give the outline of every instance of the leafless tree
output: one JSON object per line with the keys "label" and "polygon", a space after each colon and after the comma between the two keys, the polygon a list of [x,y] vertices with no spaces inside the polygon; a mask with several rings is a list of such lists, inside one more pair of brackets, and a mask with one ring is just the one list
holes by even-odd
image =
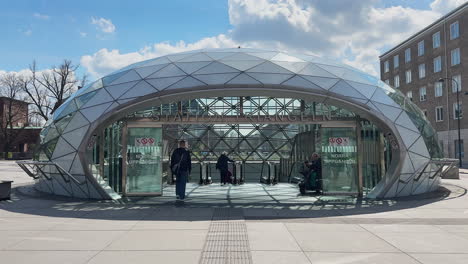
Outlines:
{"label": "leafless tree", "polygon": [[3,151],[5,154],[9,150],[19,133],[14,130],[22,129],[27,126],[28,119],[27,112],[22,109],[20,104],[22,87],[24,81],[22,77],[15,73],[8,73],[0,78],[0,95],[2,97],[3,110],[3,114],[0,118],[0,138],[3,142]]}

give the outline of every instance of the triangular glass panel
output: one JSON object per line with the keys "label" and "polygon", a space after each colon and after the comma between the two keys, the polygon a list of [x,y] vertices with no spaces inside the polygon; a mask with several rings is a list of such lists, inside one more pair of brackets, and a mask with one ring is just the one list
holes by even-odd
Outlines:
{"label": "triangular glass panel", "polygon": [[109,85],[111,83],[121,77],[127,73],[129,72],[127,71],[123,71],[110,75],[106,76],[102,78],[103,84],[105,86]]}
{"label": "triangular glass panel", "polygon": [[420,137],[410,148],[409,150],[422,156],[430,158],[430,155],[428,151],[425,143],[422,137]]}
{"label": "triangular glass panel", "polygon": [[413,174],[414,172],[414,168],[410,160],[409,159],[405,159],[404,162],[401,172],[401,173],[405,174],[408,173]]}
{"label": "triangular glass panel", "polygon": [[429,174],[425,173],[424,173],[418,181],[413,184],[413,188],[412,195],[415,195],[425,193],[429,191],[430,187]]}
{"label": "triangular glass panel", "polygon": [[41,147],[44,151],[49,160],[52,158],[52,154],[54,151],[57,145],[59,139],[58,137],[56,138],[51,140]]}
{"label": "triangular glass panel", "polygon": [[197,62],[204,61],[212,61],[214,60],[205,54],[203,53],[198,53],[191,56],[186,57],[182,59],[178,60],[178,62]]}
{"label": "triangular glass panel", "polygon": [[147,79],[146,81],[152,85],[154,87],[160,91],[164,90],[164,89],[173,84],[179,81],[184,78],[186,77],[184,76],[180,76],[178,77],[173,77],[154,79]]}
{"label": "triangular glass panel", "polygon": [[159,65],[155,65],[143,67],[135,69],[139,75],[143,78],[145,78],[159,70],[168,65],[169,64],[157,64]]}
{"label": "triangular glass panel", "polygon": [[222,85],[230,80],[240,73],[224,73],[222,74],[209,74],[197,75],[193,75],[193,77],[194,77],[205,83],[209,85],[212,85],[217,84]]}
{"label": "triangular glass panel", "polygon": [[73,116],[73,114],[70,114],[60,119],[55,122],[55,126],[60,134],[61,133],[62,133],[71,120]]}
{"label": "triangular glass panel", "polygon": [[328,72],[312,63],[309,63],[304,69],[299,72],[299,74],[304,75],[314,76],[332,78],[338,78],[338,77]]}
{"label": "triangular glass panel", "polygon": [[107,91],[106,89],[100,89],[88,102],[81,107],[82,108],[90,107],[95,105],[100,104],[107,102],[113,101],[114,100],[111,96]]}
{"label": "triangular glass panel", "polygon": [[147,77],[147,79],[158,78],[170,77],[179,76],[183,76],[187,75],[186,73],[179,68],[173,64],[169,64],[169,65],[158,71]]}
{"label": "triangular glass panel", "polygon": [[248,61],[257,60],[262,60],[261,58],[244,53],[234,53],[234,55],[227,57],[223,58],[222,61],[241,61],[250,60]]}
{"label": "triangular glass panel", "polygon": [[191,74],[196,71],[210,64],[210,62],[205,61],[203,62],[181,62],[175,63],[178,67],[188,74]]}
{"label": "triangular glass panel", "polygon": [[64,182],[62,178],[58,177],[54,177],[53,179],[54,183],[54,187],[53,190],[55,195],[68,196],[72,196],[71,188],[68,183]]}
{"label": "triangular glass panel", "polygon": [[269,61],[267,61],[263,63],[248,70],[246,71],[249,72],[269,73],[279,73],[288,74],[292,74],[294,73],[290,71],[285,69],[280,66]]}
{"label": "triangular glass panel", "polygon": [[296,62],[278,61],[274,61],[274,63],[292,72],[297,73],[304,69],[309,63],[307,62]]}
{"label": "triangular glass panel", "polygon": [[134,70],[132,70],[128,72],[127,73],[111,83],[108,85],[115,85],[117,84],[129,82],[139,80],[141,79],[141,76]]}
{"label": "triangular glass panel", "polygon": [[206,86],[206,84],[190,76],[187,76],[187,77],[176,83],[165,89],[166,90],[170,90],[174,89],[185,88],[201,86]]}
{"label": "triangular glass panel", "polygon": [[280,52],[249,52],[251,53],[246,53],[257,57],[258,57],[265,60],[269,60],[278,54]]}
{"label": "triangular glass panel", "polygon": [[124,83],[122,84],[105,87],[105,88],[114,99],[115,99],[119,98],[122,94],[134,87],[136,84],[140,82],[141,81],[134,81],[132,82]]}
{"label": "triangular glass panel", "polygon": [[416,132],[420,132],[408,116],[409,115],[405,112],[404,112],[397,118],[398,119],[394,122],[399,125],[407,128]]}
{"label": "triangular glass panel", "polygon": [[318,86],[313,83],[308,81],[300,76],[297,76],[297,75],[283,83],[283,85],[286,85],[299,88],[305,88],[318,90],[322,91],[326,91],[326,90]]}
{"label": "triangular glass panel", "polygon": [[109,108],[107,108],[105,112],[103,114],[108,112],[119,106],[120,104],[116,102],[113,102]]}
{"label": "triangular glass panel", "polygon": [[82,141],[84,136],[87,131],[89,126],[84,126],[82,127],[77,129],[69,132],[62,135],[62,137],[76,149],[78,149],[79,146]]}
{"label": "triangular glass panel", "polygon": [[235,73],[239,72],[238,70],[224,64],[225,63],[217,62],[212,62],[212,63],[205,67],[195,72],[194,74],[208,74],[227,73]]}
{"label": "triangular glass panel", "polygon": [[72,174],[84,174],[83,168],[81,164],[81,162],[78,155],[77,155],[71,167],[70,172]]}
{"label": "triangular glass panel", "polygon": [[94,96],[97,92],[98,91],[92,91],[94,92],[87,93],[80,96],[76,98],[75,97],[75,102],[78,108],[80,108]]}
{"label": "triangular glass panel", "polygon": [[260,60],[252,60],[250,61],[221,61],[222,63],[234,68],[238,70],[239,71],[245,71],[258,65],[264,62]]}
{"label": "triangular glass panel", "polygon": [[61,131],[60,130],[59,132],[55,126],[56,125],[52,125],[47,128],[47,132],[41,144],[44,144],[52,140],[53,139],[58,138],[60,135]]}
{"label": "triangular glass panel", "polygon": [[407,149],[408,148],[420,137],[420,134],[403,127],[396,125],[397,129],[398,130],[403,141]]}
{"label": "triangular glass panel", "polygon": [[70,153],[75,152],[76,152],[76,149],[75,149],[67,142],[62,138],[61,137],[58,141],[52,156],[52,160]]}
{"label": "triangular glass panel", "polygon": [[411,195],[411,191],[413,183],[413,180],[412,175],[404,175],[408,177],[406,182],[404,183],[400,182],[398,188],[397,195],[398,197],[402,197]]}
{"label": "triangular glass panel", "polygon": [[[72,100],[67,103],[68,104],[63,106],[64,109],[56,116],[54,116],[55,121],[56,120],[62,118],[62,117],[74,112],[78,110],[74,100]],[[57,111],[54,113],[57,114]]]}
{"label": "triangular glass panel", "polygon": [[280,84],[288,79],[289,79],[295,75],[291,74],[277,74],[259,73],[249,73],[249,77],[250,76],[264,84],[272,84],[276,85]]}
{"label": "triangular glass panel", "polygon": [[99,105],[84,109],[80,110],[80,111],[90,122],[94,122],[97,118],[99,118],[104,111],[113,103],[110,102],[108,103],[107,103]]}
{"label": "triangular glass panel", "polygon": [[236,53],[230,52],[206,52],[205,54],[209,56],[210,57],[215,60],[219,60],[232,55]]}
{"label": "triangular glass panel", "polygon": [[396,181],[391,187],[385,195],[385,198],[392,198],[396,196],[397,192],[398,185],[398,181]]}
{"label": "triangular glass panel", "polygon": [[375,93],[374,94],[371,99],[371,101],[377,102],[388,105],[396,107],[401,107],[381,89],[376,89]]}
{"label": "triangular glass panel", "polygon": [[366,99],[366,97],[360,93],[355,89],[347,83],[344,81],[342,80],[340,81],[330,89],[330,91],[346,97],[352,97],[357,98]]}
{"label": "triangular glass panel", "polygon": [[67,172],[70,170],[72,164],[74,159],[77,154],[74,152],[72,153],[58,158],[51,160],[57,163]]}
{"label": "triangular glass panel", "polygon": [[291,62],[305,62],[305,61],[299,58],[295,57],[282,53],[279,53],[270,60],[274,61]]}
{"label": "triangular glass panel", "polygon": [[369,75],[353,70],[349,68],[329,65],[319,64],[318,66],[335,75],[343,79],[358,82],[367,84],[372,85],[377,85],[377,80],[374,80],[374,78],[370,78]]}
{"label": "triangular glass panel", "polygon": [[373,102],[376,107],[388,118],[392,121],[394,122],[399,115],[401,114],[402,110],[398,108],[392,107],[384,104],[376,103],[378,102]]}
{"label": "triangular glass panel", "polygon": [[241,73],[241,74],[237,76],[228,82],[227,84],[238,85],[262,85],[262,84],[248,75],[244,73]]}
{"label": "triangular glass panel", "polygon": [[80,112],[76,112],[73,117],[69,124],[64,131],[64,133],[66,133],[75,129],[89,124],[89,122]]}
{"label": "triangular glass panel", "polygon": [[157,90],[151,85],[147,82],[143,80],[121,96],[119,99],[124,99],[129,98],[138,97],[157,92],[159,90]]}
{"label": "triangular glass panel", "polygon": [[192,53],[185,53],[181,54],[177,54],[171,55],[167,55],[166,58],[173,62],[176,62],[182,59],[192,55]]}
{"label": "triangular glass panel", "polygon": [[379,89],[375,86],[369,85],[355,82],[351,81],[345,81],[362,94],[367,98],[370,99],[374,93],[376,89]]}
{"label": "triangular glass panel", "polygon": [[310,76],[306,75],[299,75],[302,77],[311,82],[324,89],[328,90],[340,81],[340,79],[323,77]]}
{"label": "triangular glass panel", "polygon": [[149,66],[163,64],[167,64],[172,62],[166,57],[161,57],[153,59],[142,65],[140,66],[144,67]]}

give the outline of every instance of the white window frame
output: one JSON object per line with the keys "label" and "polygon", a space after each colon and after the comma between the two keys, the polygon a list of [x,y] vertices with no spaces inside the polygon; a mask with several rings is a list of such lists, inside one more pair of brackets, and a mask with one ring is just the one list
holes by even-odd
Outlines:
{"label": "white window frame", "polygon": [[460,111],[460,115],[458,118],[456,114],[457,102],[454,102],[453,105],[453,119],[456,120],[459,118],[462,119],[463,117],[463,111],[462,102],[459,102],[460,109],[459,113]]}
{"label": "white window frame", "polygon": [[389,72],[389,67],[390,69],[389,65],[389,61],[388,60],[384,62],[384,71],[385,73]]}
{"label": "white window frame", "polygon": [[419,78],[420,79],[422,79],[426,77],[426,68],[425,64],[421,64],[418,66]]}
{"label": "white window frame", "polygon": [[439,31],[433,34],[433,49],[435,49],[439,47],[440,47],[440,31]]}
{"label": "white window frame", "polygon": [[437,73],[442,71],[442,61],[441,56],[437,56],[439,57],[434,58],[433,62],[434,66],[434,70],[433,68],[434,73]]}
{"label": "white window frame", "polygon": [[427,99],[427,91],[426,87],[421,87],[419,90],[419,98],[421,102],[426,101]]}
{"label": "white window frame", "polygon": [[412,91],[408,91],[406,94],[407,97],[412,101],[413,101],[413,95]]}
{"label": "white window frame", "polygon": [[460,34],[459,33],[459,22],[457,21],[455,22],[450,25],[450,40],[452,40],[458,38]]}
{"label": "white window frame", "polygon": [[401,76],[398,75],[394,76],[394,86],[395,88],[399,88],[400,86],[400,77]]}
{"label": "white window frame", "polygon": [[[456,93],[457,91],[457,87],[459,92],[463,91],[462,90],[461,75],[462,74],[457,74],[459,75],[456,75],[452,77],[457,83],[456,84],[453,80],[451,81],[452,85],[452,93]],[[458,88],[457,86],[458,83]]]}
{"label": "white window frame", "polygon": [[405,63],[407,63],[411,61],[411,48],[407,48],[405,51]]}
{"label": "white window frame", "polygon": [[423,40],[419,42],[418,45],[418,56],[423,56],[425,52],[425,47],[424,40]]}
{"label": "white window frame", "polygon": [[441,97],[443,94],[443,83],[441,82],[436,81],[434,85],[434,96],[437,97]]}
{"label": "white window frame", "polygon": [[399,67],[399,55],[395,55],[393,58],[393,62],[394,66],[395,69]]}
{"label": "white window frame", "polygon": [[405,73],[406,81],[407,85],[408,84],[412,82],[412,72],[411,70],[407,70]]}
{"label": "white window frame", "polygon": [[439,106],[435,107],[435,118],[436,122],[443,122],[444,119],[443,114],[444,114],[443,111],[443,106]]}
{"label": "white window frame", "polygon": [[451,66],[454,66],[460,64],[460,48],[456,48],[456,49],[451,50]]}

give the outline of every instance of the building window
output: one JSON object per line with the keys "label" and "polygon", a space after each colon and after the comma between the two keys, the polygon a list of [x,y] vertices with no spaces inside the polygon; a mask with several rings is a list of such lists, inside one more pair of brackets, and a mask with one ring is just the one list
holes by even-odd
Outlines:
{"label": "building window", "polygon": [[452,66],[460,64],[460,49],[458,48],[451,51],[451,64]]}
{"label": "building window", "polygon": [[418,56],[420,56],[424,55],[424,48],[425,44],[424,46],[424,41],[422,41],[418,43]]}
{"label": "building window", "polygon": [[[455,148],[455,157],[458,158],[459,158],[459,154],[461,153],[461,156],[463,159],[464,155],[464,144],[463,140],[460,140],[460,145],[458,140],[454,140]],[[461,150],[460,152],[459,150],[459,146]]]}
{"label": "building window", "polygon": [[420,101],[426,101],[426,87],[422,87],[419,89]]}
{"label": "building window", "polygon": [[399,55],[395,55],[397,56],[394,56],[393,61],[394,59],[394,68],[398,68],[399,66]]}
{"label": "building window", "polygon": [[459,25],[458,21],[453,23],[450,26],[450,40],[455,39],[459,37]]}
{"label": "building window", "polygon": [[400,87],[400,80],[399,75],[396,75],[394,78],[394,87],[396,88]]}
{"label": "building window", "polygon": [[435,32],[437,33],[433,34],[433,38],[432,36],[433,42],[433,48],[435,49],[439,47],[440,47],[440,32]]}
{"label": "building window", "polygon": [[406,94],[407,97],[412,101],[413,101],[413,96],[412,91],[408,91]]}
{"label": "building window", "polygon": [[436,116],[436,122],[442,122],[443,120],[443,107],[441,106],[439,106],[435,108]]}
{"label": "building window", "polygon": [[387,85],[390,85],[390,80],[388,79],[384,81]]}
{"label": "building window", "polygon": [[384,64],[384,71],[385,73],[389,72],[389,61],[385,61]]}
{"label": "building window", "polygon": [[441,56],[440,56],[436,58],[435,58],[433,62],[434,62],[434,73],[440,72],[442,69],[442,64],[441,66],[442,61],[441,60]]}
{"label": "building window", "polygon": [[405,50],[405,63],[410,62],[411,60],[411,49],[409,48]]}
{"label": "building window", "polygon": [[407,84],[411,83],[412,79],[412,74],[411,70],[407,70],[406,73],[406,82]]}
{"label": "building window", "polygon": [[426,74],[425,68],[425,64],[420,64],[419,67],[419,77],[420,79],[425,78]]}
{"label": "building window", "polygon": [[452,83],[452,92],[455,93],[459,91],[460,93],[462,89],[461,79],[461,75],[460,74],[452,77],[453,78]]}
{"label": "building window", "polygon": [[463,113],[461,101],[459,104],[455,103],[453,103],[453,115],[454,119],[459,119],[463,118]]}
{"label": "building window", "polygon": [[435,97],[438,97],[442,96],[443,92],[443,83],[441,82],[435,82],[434,88],[435,90]]}

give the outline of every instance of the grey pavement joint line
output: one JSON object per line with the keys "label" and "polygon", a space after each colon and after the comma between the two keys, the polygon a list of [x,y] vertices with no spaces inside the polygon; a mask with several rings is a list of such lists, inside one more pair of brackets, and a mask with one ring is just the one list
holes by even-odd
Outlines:
{"label": "grey pavement joint line", "polygon": [[205,264],[230,263],[235,264],[239,263],[244,264],[252,264],[252,259],[246,225],[243,216],[242,210],[225,208],[214,209],[212,221],[207,234],[205,244],[200,259],[199,264]]}

